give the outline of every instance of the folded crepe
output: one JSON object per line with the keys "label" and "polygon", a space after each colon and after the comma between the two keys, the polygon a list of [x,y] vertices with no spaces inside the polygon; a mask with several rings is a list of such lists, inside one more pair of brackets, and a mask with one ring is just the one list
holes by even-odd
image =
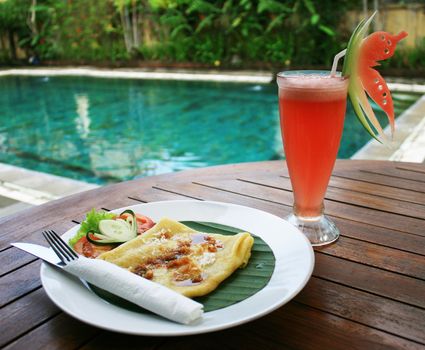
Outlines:
{"label": "folded crepe", "polygon": [[198,232],[176,221],[165,218],[158,222],[155,226],[140,236],[119,246],[111,251],[101,254],[97,259],[104,260],[131,271],[136,277],[140,276],[169,288],[188,297],[202,296],[211,292],[237,269],[247,264],[251,254],[251,249],[255,239],[247,232],[242,232],[235,235],[226,235]]}

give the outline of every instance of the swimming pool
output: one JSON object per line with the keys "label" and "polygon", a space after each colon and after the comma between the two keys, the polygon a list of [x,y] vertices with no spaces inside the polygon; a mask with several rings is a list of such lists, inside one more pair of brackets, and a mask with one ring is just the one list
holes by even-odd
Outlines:
{"label": "swimming pool", "polygon": [[[277,159],[283,158],[277,102],[277,87],[273,84],[253,84],[129,79],[109,79],[82,77],[35,77],[10,76],[0,78],[0,162],[95,183],[102,184],[186,169],[220,164]],[[348,107],[343,138],[338,157],[347,159],[370,139]],[[395,104],[399,111],[415,100],[406,95],[396,95]]]}

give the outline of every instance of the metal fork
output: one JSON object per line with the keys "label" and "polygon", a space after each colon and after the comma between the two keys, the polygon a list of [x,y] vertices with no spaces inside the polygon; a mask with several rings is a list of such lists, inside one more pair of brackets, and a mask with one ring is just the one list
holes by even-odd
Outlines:
{"label": "metal fork", "polygon": [[57,255],[60,259],[63,265],[67,265],[70,262],[79,258],[76,252],[65,243],[62,239],[56,232],[52,230],[44,231],[42,233],[44,237],[47,241],[53,250]]}

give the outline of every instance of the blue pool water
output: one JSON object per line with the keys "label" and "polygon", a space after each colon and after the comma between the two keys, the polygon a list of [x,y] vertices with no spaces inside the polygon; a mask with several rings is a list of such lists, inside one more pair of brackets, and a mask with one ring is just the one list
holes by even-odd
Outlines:
{"label": "blue pool water", "polygon": [[[0,81],[0,161],[27,168],[100,184],[192,168],[221,164],[265,160],[282,159],[283,155],[280,133],[277,100],[277,87],[273,84],[257,85],[253,84],[148,80],[106,79],[82,77],[2,77]],[[347,114],[343,138],[338,157],[347,159],[370,139],[349,109]],[[403,97],[400,104],[403,109]]]}

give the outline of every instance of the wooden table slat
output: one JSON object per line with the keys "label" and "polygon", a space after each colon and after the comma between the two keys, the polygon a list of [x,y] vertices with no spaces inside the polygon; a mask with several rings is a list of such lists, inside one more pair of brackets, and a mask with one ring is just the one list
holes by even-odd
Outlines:
{"label": "wooden table slat", "polygon": [[167,340],[159,337],[145,337],[129,335],[126,335],[125,338],[114,333],[108,332],[102,332],[97,336],[84,345],[80,350],[105,349],[114,349],[139,350],[141,349],[146,350],[150,350],[159,349],[162,344]]}
{"label": "wooden table slat", "polygon": [[[406,236],[400,232],[390,229],[351,221],[339,218],[334,218],[343,235],[353,238],[356,238],[391,247],[400,249],[414,253],[425,255],[425,237],[413,235]],[[211,200],[227,200],[236,204],[245,205],[249,202],[256,205],[255,207],[281,217],[286,216],[291,211],[291,207],[272,203],[259,199],[248,199],[241,195],[229,193],[225,193],[226,198],[224,199],[222,193],[206,188],[202,191],[198,191],[198,199],[202,200],[208,198]],[[136,195],[139,200],[148,202],[151,201],[163,200],[168,197],[171,200],[184,200],[189,198],[181,194],[168,192],[153,188],[144,190]],[[191,188],[190,184],[180,185],[183,193]]]}
{"label": "wooden table slat", "polygon": [[49,300],[43,289],[40,288],[28,294],[14,302],[5,306],[1,310],[1,323],[2,325],[0,335],[0,347],[4,346],[10,342],[23,335],[32,329],[42,324],[46,321],[60,312],[58,308]]}
{"label": "wooden table slat", "polygon": [[14,247],[9,248],[4,250],[0,252],[0,276],[3,276],[24,265],[36,260],[36,258],[25,252]]}
{"label": "wooden table slat", "polygon": [[54,350],[58,349],[63,350],[71,350],[79,348],[92,339],[93,337],[101,332],[99,329],[81,322],[64,313],[59,313],[58,315],[30,331],[21,337],[14,341],[4,348],[4,350],[14,350],[29,349],[33,350],[37,349],[44,350]]}
{"label": "wooden table slat", "polygon": [[307,285],[295,299],[302,303],[338,316],[352,320],[357,322],[380,330],[384,330],[391,334],[401,336],[405,338],[419,343],[425,346],[425,334],[423,331],[423,325],[425,318],[425,310],[417,308],[398,302],[365,292],[353,289],[339,284],[313,277],[312,277]]}
{"label": "wooden table slat", "polygon": [[425,258],[424,256],[401,251],[394,249],[356,240],[346,237],[340,237],[338,245],[332,245],[316,248],[316,250],[319,250],[324,253],[367,265],[402,274],[421,279],[425,279],[425,265],[423,262]]}
{"label": "wooden table slat", "polygon": [[400,188],[391,187],[387,185],[382,185],[365,182],[360,180],[356,180],[334,176],[332,176],[330,180],[330,186],[333,187],[343,189],[348,189],[351,191],[356,191],[362,193],[367,193],[372,195],[381,197],[394,199],[398,200],[403,201],[425,205],[425,197],[423,193],[411,190]]}
{"label": "wooden table slat", "polygon": [[[425,190],[422,185],[415,182],[409,182],[414,185],[414,188],[401,188],[395,187],[400,183],[398,178],[395,182],[393,178],[384,176],[386,175],[379,174],[379,178],[381,181],[365,181],[367,180],[372,180],[366,176],[364,172],[358,171],[347,171],[335,170],[332,174],[329,184],[330,187],[335,187],[341,189],[349,189],[353,191],[370,194],[387,198],[395,199],[424,205],[425,203],[424,194]],[[252,181],[275,179],[280,177],[289,178],[289,174],[287,168],[283,168],[278,172],[269,172],[265,173],[258,169],[254,171],[243,173],[238,177],[233,176],[233,178]],[[281,187],[282,183],[276,186]],[[386,180],[381,185],[382,180]],[[288,189],[292,189],[290,186]]]}
{"label": "wooden table slat", "polygon": [[[408,170],[425,174],[425,169],[423,165],[423,163],[418,164],[416,163],[397,163],[396,168],[399,169],[404,170]],[[425,178],[425,175],[424,176]]]}
{"label": "wooden table slat", "polygon": [[[401,162],[395,163],[385,161],[365,161],[351,160],[349,161],[337,161],[337,165],[332,173],[332,177],[337,177],[369,183],[375,184],[379,186],[386,186],[396,189],[403,189],[425,193],[425,189],[423,185],[425,178],[419,173],[424,173],[424,170],[418,170],[423,168],[422,164]],[[288,177],[288,170],[286,165],[275,162],[263,162],[264,166],[260,165],[251,167],[250,171],[238,172],[242,174],[260,172],[262,171],[266,174],[279,174]],[[409,176],[415,171],[419,174],[413,174],[413,178]],[[399,169],[408,170],[412,172],[401,171]]]}
{"label": "wooden table slat", "polygon": [[[338,196],[331,196],[332,200],[325,200],[325,212],[332,216],[342,217],[358,221],[367,220],[373,215],[376,225],[386,227],[388,226],[388,218],[393,215],[380,209],[376,211],[377,205],[372,206],[372,202],[369,203],[369,208],[363,206],[364,202],[359,206],[360,203],[354,203],[355,193],[349,193],[344,196],[344,192],[340,191]],[[292,205],[293,201],[293,197],[292,193],[285,190],[281,190],[274,187],[270,188],[265,186],[234,180],[225,180],[205,181],[199,180],[195,184],[207,186],[227,191],[236,190],[240,193],[257,198],[263,199],[267,199],[271,201],[288,205]],[[399,209],[405,202],[397,202],[389,207],[387,205],[388,201],[382,200],[380,204],[388,211],[392,210],[396,213],[400,213]],[[405,215],[409,212],[407,207],[401,214],[404,220],[408,219],[415,223],[415,227],[423,227],[425,222],[422,218],[418,219],[414,217],[408,218]],[[424,216],[425,208],[415,204],[411,204],[413,215]],[[401,225],[395,226],[402,231],[409,232]],[[327,193],[334,193],[331,187]],[[395,223],[391,223],[392,227],[394,228]],[[367,222],[374,222],[372,219]]]}
{"label": "wooden table slat", "polygon": [[0,290],[6,291],[0,294],[0,308],[14,300],[40,287],[40,279],[39,275],[40,271],[41,261],[39,259],[19,269],[14,273],[10,273],[0,278]]}
{"label": "wooden table slat", "polygon": [[[192,191],[193,185],[189,183],[179,183],[178,188],[173,186],[169,186],[168,181],[167,184],[162,183],[154,186],[154,192],[149,193],[146,191],[137,195],[137,198],[141,200],[150,200],[155,201],[159,194],[160,198],[165,195],[172,199],[190,199],[220,201],[242,205],[247,205],[253,202],[253,199],[242,195],[221,191],[212,190],[208,188],[198,188],[196,194]],[[261,202],[262,209],[278,216],[287,215],[292,210],[288,206],[280,205],[266,201],[258,200],[256,204]]]}
{"label": "wooden table slat", "polygon": [[[223,201],[229,201],[229,193],[237,194],[245,196],[288,206],[292,206],[293,200],[292,193],[285,191],[247,183],[240,181],[224,181],[220,180],[212,181],[203,181],[200,179],[195,183],[191,183],[163,182],[156,187],[175,193],[189,195],[199,199],[204,190],[201,187],[209,188],[209,193]],[[396,229],[402,232],[412,233],[425,236],[425,231],[421,230],[425,221],[420,219],[402,216],[397,216],[391,213],[370,209],[333,201],[325,200],[325,211],[328,215],[365,223],[373,223],[374,225],[391,229]],[[216,191],[216,195],[211,194]]]}
{"label": "wooden table slat", "polygon": [[398,178],[388,176],[384,174],[372,172],[358,172],[354,174],[349,171],[343,171],[337,170],[333,172],[333,176],[339,176],[337,177],[352,179],[370,183],[373,184],[383,185],[400,189],[415,191],[421,193],[425,193],[424,183],[408,179]]}
{"label": "wooden table slat", "polygon": [[406,179],[410,180],[415,181],[424,185],[425,181],[425,174],[422,172],[415,171],[411,171],[406,169],[394,168],[389,168],[384,171],[380,168],[379,167],[376,169],[372,169],[364,170],[364,172],[383,175],[392,177],[395,179]]}
{"label": "wooden table slat", "polygon": [[[366,184],[370,188],[369,193],[365,192],[359,192],[356,187],[351,187],[346,184],[344,188],[336,188],[332,185],[328,187],[326,194],[326,198],[334,201],[346,203],[373,209],[377,209],[381,211],[388,211],[399,214],[418,218],[425,219],[425,199],[423,205],[393,198],[377,196],[373,191],[373,184]],[[289,178],[267,177],[268,178],[263,177],[259,180],[252,176],[250,177],[241,177],[240,180],[255,185],[270,187],[285,190],[292,190],[292,187]]]}
{"label": "wooden table slat", "polygon": [[399,274],[368,266],[325,254],[320,253],[315,255],[316,259],[315,269],[312,275],[357,289],[388,298],[425,309],[425,298],[416,292],[425,289],[425,281]]}
{"label": "wooden table slat", "polygon": [[339,229],[342,236],[365,241],[366,242],[382,245],[387,247],[422,255],[425,255],[425,237],[412,234],[403,233],[399,231],[367,224],[368,223],[361,223],[339,218],[332,218]]}
{"label": "wooden table slat", "polygon": [[170,338],[159,350],[172,350],[187,349],[188,344],[194,344],[193,349],[202,345],[202,349],[241,349],[242,344],[244,349],[298,349],[317,350],[317,348],[338,350],[393,349],[423,349],[419,344],[337,316],[322,312],[306,305],[293,302],[284,306],[279,310],[270,314],[259,320],[240,326],[236,328],[204,335],[192,336],[190,340],[183,338]]}

